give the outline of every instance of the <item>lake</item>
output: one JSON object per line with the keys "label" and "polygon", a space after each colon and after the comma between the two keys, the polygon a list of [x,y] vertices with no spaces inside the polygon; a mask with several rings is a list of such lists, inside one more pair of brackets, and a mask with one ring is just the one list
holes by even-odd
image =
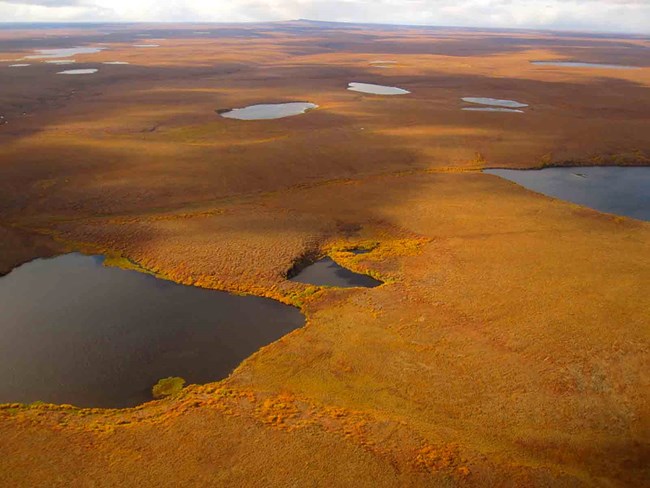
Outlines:
{"label": "lake", "polygon": [[650,217],[650,167],[577,167],[547,168],[539,170],[514,170],[496,169],[484,170],[485,173],[496,175],[517,183],[531,190],[601,211],[648,221]]}
{"label": "lake", "polygon": [[39,259],[19,267],[0,279],[0,378],[0,403],[40,401],[71,404],[84,407],[130,407],[151,400],[151,388],[161,378],[179,376],[194,384],[217,381],[229,375],[242,361],[261,348],[304,325],[305,318],[298,309],[267,298],[245,296],[181,285],[139,272],[103,266],[103,257],[69,254],[50,259]]}

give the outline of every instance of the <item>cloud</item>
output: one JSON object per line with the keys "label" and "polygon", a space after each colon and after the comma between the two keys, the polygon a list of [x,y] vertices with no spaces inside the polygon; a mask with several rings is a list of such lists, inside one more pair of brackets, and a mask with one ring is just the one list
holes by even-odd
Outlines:
{"label": "cloud", "polygon": [[81,5],[89,3],[84,0],[5,0],[1,3],[17,4],[22,5],[29,5],[51,7],[55,7],[76,6]]}
{"label": "cloud", "polygon": [[644,0],[171,0],[167,1],[151,0],[0,0],[0,18],[6,21],[45,21],[68,20],[99,21],[256,21],[307,18],[318,20],[382,23],[525,28],[548,28],[650,33],[650,0]]}

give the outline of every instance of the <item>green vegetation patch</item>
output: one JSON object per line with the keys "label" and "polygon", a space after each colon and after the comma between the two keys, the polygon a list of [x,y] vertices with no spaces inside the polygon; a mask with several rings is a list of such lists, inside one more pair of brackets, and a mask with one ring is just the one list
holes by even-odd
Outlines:
{"label": "green vegetation patch", "polygon": [[185,379],[178,377],[170,377],[159,380],[157,384],[153,386],[152,391],[153,397],[156,399],[161,399],[176,395],[181,392],[186,383]]}

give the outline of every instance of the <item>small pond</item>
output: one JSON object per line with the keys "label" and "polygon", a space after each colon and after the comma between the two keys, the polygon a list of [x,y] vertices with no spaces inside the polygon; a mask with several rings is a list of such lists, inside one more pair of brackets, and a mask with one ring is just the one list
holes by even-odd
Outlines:
{"label": "small pond", "polygon": [[217,111],[222,117],[241,120],[265,120],[282,118],[292,116],[299,115],[311,110],[318,108],[316,104],[304,102],[292,102],[288,103],[268,104],[255,105],[224,111]]}
{"label": "small pond", "polygon": [[403,95],[411,93],[406,90],[400,88],[388,86],[364,83],[352,82],[348,85],[348,90],[364,93],[379,95]]}
{"label": "small pond", "polygon": [[69,75],[81,75],[94,74],[98,72],[98,69],[73,69],[71,70],[67,70],[59,72],[56,74]]}
{"label": "small pond", "polygon": [[91,54],[100,52],[107,48],[101,47],[76,47],[72,48],[52,49],[44,49],[36,50],[37,54],[27,56],[23,59],[36,59],[59,58],[65,58],[77,55],[86,54]]}
{"label": "small pond", "polygon": [[108,65],[127,65],[131,64],[129,62],[121,61],[107,61],[109,62],[104,62],[101,64]]}
{"label": "small pond", "polygon": [[356,249],[351,249],[346,251],[349,252],[355,255],[363,255],[371,253],[374,249],[366,249],[354,248]]}
{"label": "small pond", "polygon": [[306,267],[289,280],[318,286],[343,287],[362,287],[371,288],[379,286],[383,283],[367,275],[355,273],[341,266],[328,256]]}
{"label": "small pond", "polygon": [[42,401],[88,407],[129,407],[151,400],[151,387],[162,378],[179,375],[191,383],[199,384],[223,379],[245,359],[258,350],[304,324],[304,316],[297,309],[266,298],[244,296],[180,285],[138,272],[103,266],[103,258],[69,254],[50,259],[39,259],[19,267],[0,279],[0,399],[0,403]]}
{"label": "small pond", "polygon": [[523,103],[512,100],[502,99],[489,98],[477,97],[464,97],[461,99],[465,102],[475,104],[485,105],[497,107],[514,108],[520,108],[527,107],[528,104]]}
{"label": "small pond", "polygon": [[44,62],[48,64],[61,65],[65,65],[77,63],[76,62],[75,60],[47,60]]}
{"label": "small pond", "polygon": [[634,66],[611,64],[599,63],[595,63],[572,61],[531,61],[531,64],[541,66],[571,67],[580,68],[589,68],[612,69],[640,69]]}
{"label": "small pond", "polygon": [[388,69],[393,68],[397,65],[397,61],[383,60],[379,60],[375,61],[372,61],[369,63],[371,67],[375,68]]}
{"label": "small pond", "polygon": [[650,221],[650,167],[565,167],[563,168],[548,168],[540,170],[514,170],[492,169],[483,172],[499,176],[517,183],[531,190],[598,210],[604,212]]}

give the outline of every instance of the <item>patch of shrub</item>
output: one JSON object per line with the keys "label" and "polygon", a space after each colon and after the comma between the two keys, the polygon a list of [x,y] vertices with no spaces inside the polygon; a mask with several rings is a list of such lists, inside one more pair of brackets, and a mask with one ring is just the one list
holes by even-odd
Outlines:
{"label": "patch of shrub", "polygon": [[159,380],[157,384],[153,386],[152,391],[153,397],[156,399],[160,399],[165,398],[176,395],[182,390],[186,383],[184,379],[180,377],[170,377]]}

